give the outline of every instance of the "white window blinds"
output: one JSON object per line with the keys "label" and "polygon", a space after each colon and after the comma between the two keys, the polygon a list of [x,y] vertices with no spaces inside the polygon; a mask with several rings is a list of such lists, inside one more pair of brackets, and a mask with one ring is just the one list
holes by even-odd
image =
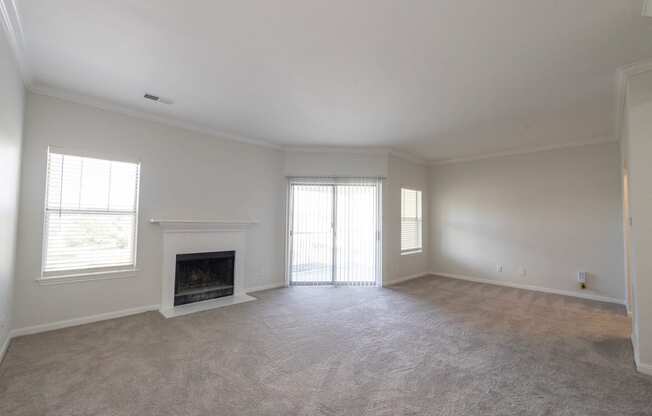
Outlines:
{"label": "white window blinds", "polygon": [[381,217],[382,185],[380,179],[370,178],[291,178],[290,183],[289,208],[289,269],[290,285],[342,285],[373,286],[380,282],[382,261],[381,242]]}
{"label": "white window blinds", "polygon": [[135,267],[138,195],[139,185],[139,164],[107,160],[57,153],[50,150],[48,154],[47,181],[44,234],[43,277],[50,277],[77,272],[91,272],[130,269]]}
{"label": "white window blinds", "polygon": [[421,191],[402,188],[401,191],[401,252],[404,253],[418,252],[422,250],[422,195]]}

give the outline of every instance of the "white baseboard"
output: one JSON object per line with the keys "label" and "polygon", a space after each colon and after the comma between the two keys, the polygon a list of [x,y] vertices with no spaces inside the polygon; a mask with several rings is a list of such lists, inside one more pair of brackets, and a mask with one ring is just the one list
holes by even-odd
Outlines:
{"label": "white baseboard", "polygon": [[648,364],[637,363],[637,370],[641,373],[647,375],[652,376],[652,365]]}
{"label": "white baseboard", "polygon": [[70,327],[101,321],[118,318],[141,313],[158,310],[160,305],[150,305],[100,314],[79,318],[77,318],[21,328],[15,329],[10,332],[10,338],[39,333],[59,329]]}
{"label": "white baseboard", "polygon": [[273,284],[263,285],[246,288],[245,291],[247,293],[251,293],[256,292],[273,289],[281,288],[286,287],[285,283],[275,283]]}
{"label": "white baseboard", "polygon": [[637,368],[638,368],[640,362],[639,358],[639,354],[638,345],[637,335],[633,327],[630,337],[633,349],[634,361]]}
{"label": "white baseboard", "polygon": [[641,372],[640,373],[652,376],[652,365],[646,364],[640,362],[640,357],[639,352],[638,343],[635,331],[632,331],[631,337],[631,341],[633,346],[634,355],[634,359],[637,371]]}
{"label": "white baseboard", "polygon": [[8,333],[6,338],[5,340],[0,347],[0,364],[2,363],[3,359],[8,348],[12,337],[11,338],[11,333]]}
{"label": "white baseboard", "polygon": [[[95,322],[123,317],[150,311],[158,311],[161,305],[149,305],[147,306],[132,308],[123,310],[67,320],[32,326],[15,329],[10,332],[8,339],[21,336],[34,334],[59,329]],[[246,289],[247,293],[284,287],[284,283],[273,284],[258,286]],[[4,352],[2,349],[0,352]]]}
{"label": "white baseboard", "polygon": [[439,276],[468,281],[495,285],[515,288],[554,294],[579,298],[598,301],[625,305],[624,300],[620,299],[587,293],[582,293],[564,290],[553,289],[540,286],[516,283],[504,281],[466,276],[462,275],[438,272],[431,272],[430,274]]}
{"label": "white baseboard", "polygon": [[416,274],[407,276],[400,277],[396,279],[386,283],[384,281],[382,286],[385,287],[392,286],[406,281],[430,275],[430,272],[424,272]]}

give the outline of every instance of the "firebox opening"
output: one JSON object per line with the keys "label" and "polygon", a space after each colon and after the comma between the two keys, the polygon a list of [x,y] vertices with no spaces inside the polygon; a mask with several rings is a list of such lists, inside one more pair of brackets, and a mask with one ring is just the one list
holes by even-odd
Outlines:
{"label": "firebox opening", "polygon": [[174,305],[177,306],[227,296],[234,295],[234,275],[235,251],[223,251],[218,252],[183,254],[177,254],[176,260]]}

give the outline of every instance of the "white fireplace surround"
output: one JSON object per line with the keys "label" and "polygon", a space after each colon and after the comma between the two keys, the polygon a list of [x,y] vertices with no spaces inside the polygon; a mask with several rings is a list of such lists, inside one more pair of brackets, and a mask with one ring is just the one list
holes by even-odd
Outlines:
{"label": "white fireplace surround", "polygon": [[[158,225],[162,228],[163,240],[161,302],[160,313],[167,318],[219,307],[250,301],[256,299],[244,293],[245,283],[245,268],[247,233],[250,227],[258,223],[254,221],[187,220],[173,220],[151,219],[149,223]],[[174,307],[174,296],[176,261],[176,254],[182,254],[227,251],[235,250],[234,287],[234,295]]]}

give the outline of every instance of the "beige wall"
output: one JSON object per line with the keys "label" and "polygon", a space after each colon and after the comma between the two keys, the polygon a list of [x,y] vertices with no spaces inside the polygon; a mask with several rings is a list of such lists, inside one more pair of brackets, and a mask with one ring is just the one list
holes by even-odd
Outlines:
{"label": "beige wall", "polygon": [[[252,236],[247,271],[247,288],[284,283],[284,212],[287,159],[281,151],[219,139],[49,97],[29,93],[27,106],[21,203],[14,328],[19,328],[157,304],[160,300],[160,232],[145,220],[152,217],[183,218],[251,218],[261,222]],[[385,156],[387,173],[383,189],[383,267],[385,284],[431,271],[500,280],[621,300],[624,296],[619,160],[618,144],[602,144],[538,153],[439,166],[431,168],[391,155]],[[138,276],[133,278],[47,286],[36,283],[40,268],[45,155],[48,144],[142,160],[142,180]],[[424,191],[424,253],[404,256],[400,255],[400,190],[403,186]],[[592,273],[588,291],[580,291],[575,278],[580,269]],[[519,276],[518,269],[522,266],[528,270],[526,276]],[[496,264],[503,264],[503,273],[496,272]]]}
{"label": "beige wall", "polygon": [[629,174],[629,206],[632,219],[630,247],[630,272],[632,283],[632,297],[634,332],[633,340],[639,369],[652,375],[652,255],[652,218],[650,214],[652,208],[652,72],[647,72],[630,78],[627,96],[626,127],[627,132],[624,139],[625,159]]}
{"label": "beige wall", "polygon": [[4,32],[0,29],[0,175],[2,186],[0,186],[0,360],[7,341],[12,319],[11,313],[14,281],[16,228],[18,219],[18,208],[19,180],[22,138],[24,99],[24,89],[14,57],[8,43]]}
{"label": "beige wall", "polygon": [[[18,329],[156,305],[160,302],[160,269],[161,237],[159,228],[146,222],[149,218],[250,219],[259,221],[248,242],[248,263],[246,267],[246,288],[253,288],[284,284],[285,195],[287,159],[282,151],[220,139],[46,96],[29,93],[27,97],[17,264],[17,273],[14,329]],[[141,182],[138,253],[138,272],[136,277],[50,285],[39,284],[41,250],[47,145],[80,150],[102,157],[137,159],[141,161]],[[336,152],[331,158],[336,165],[335,155],[360,173],[361,165],[350,160],[367,160],[363,176],[387,176],[383,187],[384,281],[390,283],[404,277],[428,272],[427,253],[400,256],[400,188],[404,186],[424,190],[424,204],[427,204],[427,168],[394,156]],[[302,175],[324,175],[319,165],[317,170],[302,170]],[[311,166],[295,156],[291,166]],[[424,224],[424,243],[427,249],[427,217]],[[314,152],[299,152],[313,159]]]}
{"label": "beige wall", "polygon": [[[417,164],[401,158],[389,155],[388,176],[384,183],[383,198],[383,281],[385,285],[401,280],[407,277],[423,274],[429,272],[428,249],[428,170],[426,166]],[[401,188],[408,188],[422,191],[423,211],[423,239],[424,249],[422,253],[401,255],[400,239],[401,229]]]}
{"label": "beige wall", "polygon": [[[617,143],[599,144],[432,167],[430,175],[431,194],[431,253],[432,271],[532,286],[623,301],[625,296],[623,265],[620,166],[619,147]],[[577,280],[577,271],[588,271],[591,275],[587,290],[580,290]],[[501,273],[497,268],[498,264],[504,266]],[[521,268],[525,268],[526,276],[521,275]]]}
{"label": "beige wall", "polygon": [[[280,151],[252,145],[218,139],[152,122],[30,93],[27,97],[18,246],[14,328],[20,328],[159,304],[161,289],[161,236],[159,227],[148,223],[148,218],[250,220],[259,221],[250,235],[245,275],[247,288],[271,285],[282,285],[284,281],[283,245],[284,233],[284,203],[283,156]],[[54,285],[41,285],[35,281],[40,273],[44,195],[46,172],[46,152],[48,145],[81,150],[117,158],[139,159],[141,163],[141,183],[137,277]]]}

